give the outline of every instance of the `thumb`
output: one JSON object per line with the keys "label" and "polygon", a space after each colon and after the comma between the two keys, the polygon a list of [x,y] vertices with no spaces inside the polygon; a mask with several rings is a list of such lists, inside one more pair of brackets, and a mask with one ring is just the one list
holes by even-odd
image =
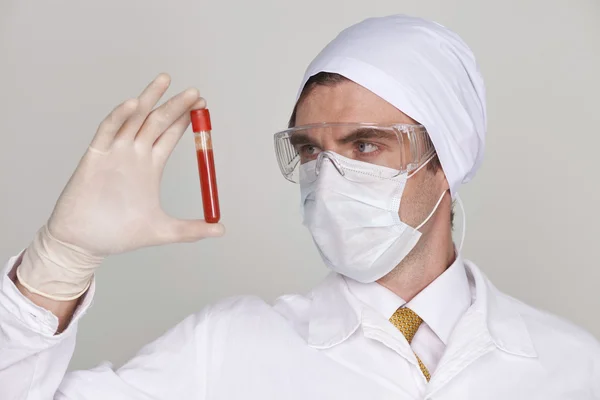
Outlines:
{"label": "thumb", "polygon": [[219,223],[207,223],[203,220],[190,220],[172,219],[170,230],[171,232],[171,238],[173,242],[193,242],[204,238],[213,237],[219,237],[224,235],[225,231],[225,227]]}

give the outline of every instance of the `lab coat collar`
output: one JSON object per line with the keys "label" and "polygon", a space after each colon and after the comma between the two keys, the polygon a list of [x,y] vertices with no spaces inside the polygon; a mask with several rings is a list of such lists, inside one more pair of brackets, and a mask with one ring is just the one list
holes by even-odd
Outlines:
{"label": "lab coat collar", "polygon": [[312,301],[310,315],[308,334],[308,344],[313,347],[322,349],[332,347],[342,342],[352,335],[360,325],[361,319],[361,307],[359,302],[350,292],[342,275],[335,273],[331,273],[323,282],[312,291]]}
{"label": "lab coat collar", "polygon": [[[472,297],[472,304],[467,313],[472,319],[473,313],[483,319],[481,326],[488,329],[483,333],[490,336],[496,347],[510,354],[526,357],[533,357],[537,356],[525,323],[513,304],[516,301],[497,290],[475,264],[464,260],[465,267],[469,280]],[[350,291],[344,278],[336,273],[332,273],[318,286],[313,290],[307,342],[311,347],[323,349],[332,347],[343,342],[353,334],[361,324],[364,306]]]}
{"label": "lab coat collar", "polygon": [[465,266],[470,283],[473,297],[473,309],[485,317],[489,333],[496,347],[503,351],[514,355],[532,358],[538,357],[526,325],[523,319],[515,306],[516,300],[499,291],[475,264],[469,261],[465,261]]}

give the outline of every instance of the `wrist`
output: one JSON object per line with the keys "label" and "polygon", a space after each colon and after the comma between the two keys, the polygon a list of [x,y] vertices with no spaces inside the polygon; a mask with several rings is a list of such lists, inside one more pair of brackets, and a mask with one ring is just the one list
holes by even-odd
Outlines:
{"label": "wrist", "polygon": [[16,272],[19,283],[30,292],[52,300],[65,301],[77,299],[89,288],[95,269],[102,263],[103,257],[95,256],[78,247],[62,242],[51,235],[46,225],[36,233],[34,239],[23,255],[23,259]]}

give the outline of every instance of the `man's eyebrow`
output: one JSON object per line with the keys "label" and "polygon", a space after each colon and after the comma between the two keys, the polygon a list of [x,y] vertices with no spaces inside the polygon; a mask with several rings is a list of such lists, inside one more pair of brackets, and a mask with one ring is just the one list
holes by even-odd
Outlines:
{"label": "man's eyebrow", "polygon": [[360,128],[351,132],[345,136],[336,140],[339,144],[346,144],[357,140],[366,139],[372,139],[376,138],[383,139],[392,139],[397,140],[397,136],[395,132],[391,131],[374,128]]}
{"label": "man's eyebrow", "polygon": [[311,143],[313,142],[310,138],[308,134],[298,132],[300,133],[295,133],[291,135],[290,139],[289,139],[292,146],[294,146]]}

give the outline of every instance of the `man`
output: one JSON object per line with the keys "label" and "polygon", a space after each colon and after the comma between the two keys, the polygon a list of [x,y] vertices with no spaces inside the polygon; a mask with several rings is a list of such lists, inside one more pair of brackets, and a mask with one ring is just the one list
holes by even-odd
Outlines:
{"label": "man", "polygon": [[403,16],[369,19],[344,31],[322,51],[308,68],[288,130],[275,134],[277,158],[284,177],[300,184],[304,220],[326,264],[335,272],[307,295],[284,296],[271,305],[253,297],[231,298],[208,307],[183,321],[117,371],[104,364],[92,370],[64,374],[74,348],[77,323],[94,297],[93,273],[105,256],[151,245],[188,241],[224,234],[222,225],[175,220],[160,210],[158,191],[160,177],[166,160],[188,125],[189,110],[206,106],[195,89],[189,89],[152,111],[169,84],[168,76],[162,74],[137,98],[118,106],[101,124],[89,148],[58,201],[53,214],[24,253],[8,261],[0,290],[0,398],[5,399],[227,399],[239,398],[266,399],[600,399],[600,345],[591,335],[563,320],[527,306],[499,292],[474,264],[463,260],[452,242],[452,200],[461,184],[471,179],[482,162],[486,124],[484,86],[471,52],[458,36],[436,23]]}

